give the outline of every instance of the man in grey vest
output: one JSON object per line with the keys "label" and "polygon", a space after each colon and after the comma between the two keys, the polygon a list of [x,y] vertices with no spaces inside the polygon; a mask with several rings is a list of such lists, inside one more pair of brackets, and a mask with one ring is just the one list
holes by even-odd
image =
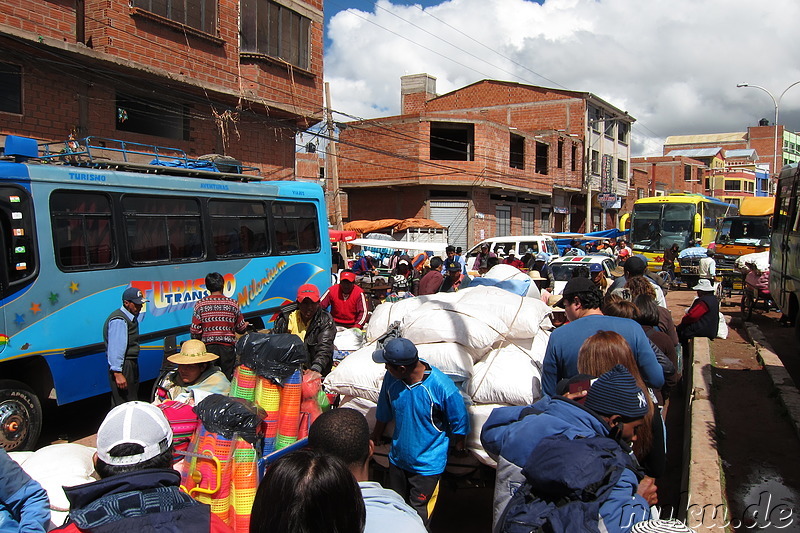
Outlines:
{"label": "man in grey vest", "polygon": [[138,356],[140,351],[139,340],[139,315],[146,300],[140,290],[130,286],[122,294],[122,307],[111,313],[105,322],[103,334],[105,343],[109,368],[109,376],[113,406],[117,406],[125,402],[138,400],[139,376]]}

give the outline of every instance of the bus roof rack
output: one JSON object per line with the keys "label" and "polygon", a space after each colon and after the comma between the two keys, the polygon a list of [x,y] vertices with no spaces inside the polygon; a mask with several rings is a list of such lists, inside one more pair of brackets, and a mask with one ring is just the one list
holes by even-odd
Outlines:
{"label": "bus roof rack", "polygon": [[33,159],[48,163],[53,163],[92,168],[105,168],[155,174],[168,174],[211,179],[238,181],[248,181],[260,178],[258,167],[242,166],[241,162],[229,156],[214,154],[205,155],[198,158],[189,158],[183,149],[90,136],[82,139],[76,139],[72,136],[63,142],[38,143],[33,139],[10,135],[6,137],[4,154],[9,157],[14,157],[16,162]]}

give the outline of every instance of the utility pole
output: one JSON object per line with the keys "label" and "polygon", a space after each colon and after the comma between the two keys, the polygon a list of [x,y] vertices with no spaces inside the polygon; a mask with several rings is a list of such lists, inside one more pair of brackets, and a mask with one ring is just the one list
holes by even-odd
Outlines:
{"label": "utility pole", "polygon": [[[331,105],[330,88],[329,83],[325,82],[324,86],[325,90],[326,110],[328,145],[326,152],[326,178],[331,179],[334,210],[334,217],[333,222],[336,230],[343,230],[342,215],[338,175],[338,144],[334,137],[335,129]],[[346,255],[346,247],[343,242],[339,242],[337,247],[340,253],[344,256]]]}
{"label": "utility pole", "polygon": [[328,82],[325,82],[326,113],[327,123],[328,149],[326,152],[326,176],[331,179],[334,208],[334,221],[335,229],[342,230],[342,217],[340,195],[338,177],[338,144],[335,139],[335,128],[331,106],[330,87]]}

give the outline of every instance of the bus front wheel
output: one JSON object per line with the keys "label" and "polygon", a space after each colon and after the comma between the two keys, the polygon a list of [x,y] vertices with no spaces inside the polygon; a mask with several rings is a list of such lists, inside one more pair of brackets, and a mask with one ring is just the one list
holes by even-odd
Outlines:
{"label": "bus front wheel", "polygon": [[42,420],[43,416],[40,401],[33,391],[23,383],[10,380],[0,380],[0,445],[7,451],[17,451],[33,449],[37,442],[42,426]]}

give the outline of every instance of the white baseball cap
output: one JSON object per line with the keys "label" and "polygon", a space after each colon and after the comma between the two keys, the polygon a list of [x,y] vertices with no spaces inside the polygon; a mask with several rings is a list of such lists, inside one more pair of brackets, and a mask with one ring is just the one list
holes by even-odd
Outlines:
{"label": "white baseball cap", "polygon": [[[158,407],[144,402],[135,401],[125,403],[112,409],[101,424],[97,434],[97,458],[110,465],[135,465],[158,456],[168,450],[172,444],[173,432],[165,416]],[[120,457],[112,456],[108,452],[120,444],[138,444],[144,448],[142,453]]]}

